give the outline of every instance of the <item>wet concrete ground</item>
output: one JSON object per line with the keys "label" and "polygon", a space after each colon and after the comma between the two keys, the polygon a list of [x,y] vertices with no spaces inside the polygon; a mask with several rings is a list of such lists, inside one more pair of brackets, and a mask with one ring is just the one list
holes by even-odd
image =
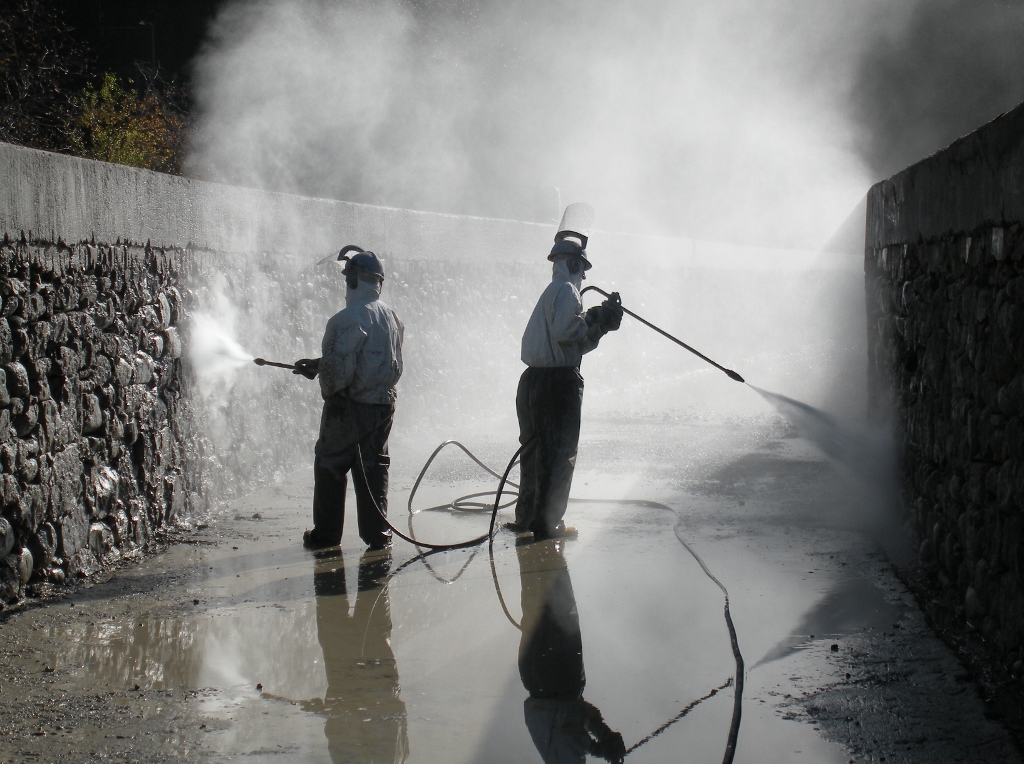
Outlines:
{"label": "wet concrete ground", "polygon": [[[493,545],[417,558],[416,550],[400,540],[389,554],[364,554],[351,513],[341,550],[312,554],[300,548],[312,494],[311,471],[303,470],[231,505],[222,518],[183,543],[60,600],[7,618],[0,656],[0,761],[154,761],[260,759],[331,762],[543,762],[540,750],[577,751],[589,741],[611,758],[620,736],[629,762],[723,762],[734,714],[735,660],[723,614],[724,596],[708,572],[726,586],[746,673],[735,762],[1018,762],[1007,732],[986,717],[974,689],[952,654],[936,639],[861,520],[872,513],[857,486],[775,418],[707,421],[695,419],[586,421],[568,520],[581,529],[578,540],[524,544],[503,532]],[[415,502],[421,509],[491,485],[468,460],[452,452],[437,461]],[[428,510],[415,515],[415,534],[426,541],[454,541],[486,531],[484,513]],[[393,443],[392,517],[408,528],[405,502],[417,470],[435,444]],[[515,444],[482,436],[466,444],[497,468]],[[526,648],[519,625],[542,636]]]}

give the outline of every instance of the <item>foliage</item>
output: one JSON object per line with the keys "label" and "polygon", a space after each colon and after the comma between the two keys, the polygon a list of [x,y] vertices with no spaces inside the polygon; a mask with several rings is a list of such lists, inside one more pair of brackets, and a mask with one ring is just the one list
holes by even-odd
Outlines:
{"label": "foliage", "polygon": [[75,97],[90,73],[90,60],[85,47],[72,36],[70,29],[43,0],[0,0],[0,140],[55,151],[70,151],[71,130],[75,115]]}
{"label": "foliage", "polygon": [[48,0],[0,0],[0,141],[166,172],[179,172],[187,121],[184,93],[175,85],[163,82],[158,71],[139,66],[145,82],[138,90],[133,81],[122,82],[111,73],[104,74],[97,85],[92,83],[93,67],[87,47],[76,39],[58,12],[49,7]]}
{"label": "foliage", "polygon": [[166,97],[162,97],[152,85],[141,95],[135,91],[131,79],[124,86],[113,73],[105,73],[98,89],[89,82],[75,101],[79,112],[72,136],[72,149],[75,154],[88,158],[160,171],[176,173],[180,171],[180,155],[186,127],[185,117]]}

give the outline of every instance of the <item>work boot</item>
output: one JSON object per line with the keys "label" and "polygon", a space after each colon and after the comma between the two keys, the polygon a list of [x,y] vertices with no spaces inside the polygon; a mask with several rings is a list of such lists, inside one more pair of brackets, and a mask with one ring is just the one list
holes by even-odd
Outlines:
{"label": "work boot", "polygon": [[386,538],[368,545],[367,552],[381,552],[390,549],[393,542],[392,538],[389,536]]}
{"label": "work boot", "polygon": [[512,521],[508,521],[500,524],[501,529],[517,534],[527,533],[530,532],[528,526],[522,523]]}
{"label": "work boot", "polygon": [[545,531],[539,534],[534,530],[535,537],[539,535],[543,538],[560,539],[575,539],[579,536],[577,527],[563,525],[560,521],[554,528]]}
{"label": "work boot", "polygon": [[329,539],[321,536],[314,530],[306,530],[303,535],[303,546],[307,549],[316,550],[340,546],[340,539]]}

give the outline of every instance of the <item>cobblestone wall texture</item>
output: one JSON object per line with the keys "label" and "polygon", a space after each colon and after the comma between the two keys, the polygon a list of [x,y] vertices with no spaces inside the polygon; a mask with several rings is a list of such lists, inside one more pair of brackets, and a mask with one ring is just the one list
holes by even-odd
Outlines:
{"label": "cobblestone wall texture", "polygon": [[1024,290],[1024,107],[1018,107],[939,153],[870,189],[865,256],[871,393],[877,412],[890,407],[897,423],[910,524],[917,535],[920,559],[933,579],[938,597],[970,628],[979,629],[1011,663],[1021,660],[1024,643]]}
{"label": "cobblestone wall texture", "polygon": [[182,402],[181,339],[176,328],[183,300],[176,284],[174,255],[134,246],[44,245],[7,241],[0,248],[0,485],[3,563],[0,567],[0,597],[7,602],[17,600],[32,577],[63,581],[65,576],[91,573],[101,563],[136,553],[148,544],[154,531],[191,512],[184,471],[189,460],[174,425]]}

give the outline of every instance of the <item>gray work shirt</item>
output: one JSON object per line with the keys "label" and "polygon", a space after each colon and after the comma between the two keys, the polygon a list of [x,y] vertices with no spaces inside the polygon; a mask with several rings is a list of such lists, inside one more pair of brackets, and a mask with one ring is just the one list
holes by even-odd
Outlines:
{"label": "gray work shirt", "polygon": [[324,399],[339,394],[359,402],[375,404],[394,404],[397,395],[395,386],[403,371],[402,350],[404,326],[392,309],[378,298],[376,290],[369,284],[360,283],[358,290],[351,290],[347,298],[347,307],[329,319],[322,342],[318,377]]}
{"label": "gray work shirt", "polygon": [[581,274],[570,274],[566,265],[566,260],[562,258],[554,262],[552,280],[542,294],[529,320],[522,339],[521,358],[527,366],[538,368],[563,367],[578,367],[584,354],[598,346],[595,340],[588,338],[588,326],[584,318],[580,292]]}

